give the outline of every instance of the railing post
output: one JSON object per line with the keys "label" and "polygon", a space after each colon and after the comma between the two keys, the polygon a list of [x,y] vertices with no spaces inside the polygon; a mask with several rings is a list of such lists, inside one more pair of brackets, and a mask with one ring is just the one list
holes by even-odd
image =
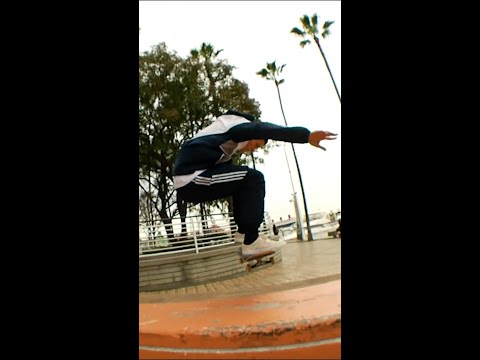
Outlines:
{"label": "railing post", "polygon": [[196,253],[198,254],[199,252],[198,244],[196,235],[196,231],[194,223],[193,218],[190,218],[192,226],[193,231],[194,243]]}
{"label": "railing post", "polygon": [[235,237],[234,238],[234,233],[235,233],[238,227],[234,220],[234,217],[229,215],[231,214],[229,213],[228,212],[229,216],[228,218],[230,233],[230,241],[234,241]]}

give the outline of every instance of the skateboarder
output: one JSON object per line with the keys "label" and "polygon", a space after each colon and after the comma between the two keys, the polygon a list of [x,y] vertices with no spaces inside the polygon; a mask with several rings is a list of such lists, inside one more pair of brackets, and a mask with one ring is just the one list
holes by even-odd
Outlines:
{"label": "skateboarder", "polygon": [[252,115],[232,110],[218,117],[208,126],[200,131],[191,139],[184,143],[176,159],[173,172],[174,184],[178,198],[188,202],[197,203],[225,198],[233,196],[234,218],[239,230],[235,235],[235,240],[242,243],[242,253],[245,257],[269,250],[276,250],[287,243],[283,241],[271,241],[265,236],[258,233],[259,226],[263,222],[264,214],[265,183],[263,174],[259,171],[245,166],[232,165],[231,157],[235,152],[252,152],[258,148],[264,146],[269,139],[293,143],[309,143],[313,146],[326,149],[319,145],[321,140],[334,140],[336,134],[326,131],[310,131],[303,127],[285,127],[265,122],[261,122]]}

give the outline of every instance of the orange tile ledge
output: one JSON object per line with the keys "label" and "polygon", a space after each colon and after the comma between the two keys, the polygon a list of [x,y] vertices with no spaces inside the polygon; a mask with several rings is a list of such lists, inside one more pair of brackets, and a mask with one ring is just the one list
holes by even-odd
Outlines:
{"label": "orange tile ledge", "polygon": [[340,359],[341,312],[340,280],[332,282],[290,290],[238,297],[172,303],[140,304],[139,338],[140,342],[139,355],[140,359],[288,359],[296,358],[309,359]]}

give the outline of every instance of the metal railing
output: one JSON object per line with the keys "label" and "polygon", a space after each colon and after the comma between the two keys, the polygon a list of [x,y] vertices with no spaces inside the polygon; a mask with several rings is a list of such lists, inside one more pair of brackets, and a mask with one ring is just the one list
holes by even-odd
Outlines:
{"label": "metal railing", "polygon": [[[234,244],[234,235],[237,230],[237,226],[234,222],[233,218],[224,213],[208,215],[208,219],[202,220],[200,216],[187,216],[182,228],[182,220],[178,218],[161,220],[155,223],[140,223],[139,232],[139,254],[140,258],[145,258],[161,254],[170,255],[180,253],[197,253]],[[268,220],[262,223],[259,229],[259,233],[265,234],[271,236],[271,229],[267,226]]]}

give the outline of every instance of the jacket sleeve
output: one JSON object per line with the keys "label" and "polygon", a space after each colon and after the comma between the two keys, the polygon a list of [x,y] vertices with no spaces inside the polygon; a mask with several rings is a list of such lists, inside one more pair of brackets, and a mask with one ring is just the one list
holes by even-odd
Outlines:
{"label": "jacket sleeve", "polygon": [[238,143],[239,142],[255,139],[268,139],[293,143],[308,143],[308,139],[310,132],[309,130],[303,127],[285,127],[270,123],[264,122],[258,123],[245,123],[232,127],[228,132],[232,140]]}

